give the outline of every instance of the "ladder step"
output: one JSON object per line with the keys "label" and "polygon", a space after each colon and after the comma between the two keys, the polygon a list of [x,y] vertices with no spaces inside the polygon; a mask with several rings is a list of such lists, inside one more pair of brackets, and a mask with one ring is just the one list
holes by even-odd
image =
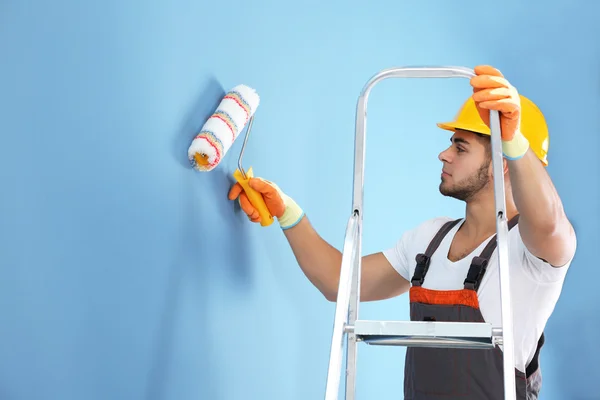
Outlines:
{"label": "ladder step", "polygon": [[347,327],[348,331],[353,331],[358,341],[362,341],[368,344],[377,345],[416,347],[459,348],[492,348],[497,344],[501,344],[501,329],[492,328],[491,324],[487,323],[420,321],[389,321],[367,320],[355,320],[354,329]]}

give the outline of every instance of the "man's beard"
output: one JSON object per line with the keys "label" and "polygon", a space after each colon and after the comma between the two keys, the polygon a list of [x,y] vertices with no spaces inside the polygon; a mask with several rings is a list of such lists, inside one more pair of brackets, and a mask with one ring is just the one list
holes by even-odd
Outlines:
{"label": "man's beard", "polygon": [[473,199],[479,192],[489,184],[490,180],[488,176],[489,164],[484,162],[474,174],[465,180],[454,184],[454,187],[446,187],[444,182],[442,181],[439,186],[440,193],[445,196],[455,198],[459,200],[466,201]]}

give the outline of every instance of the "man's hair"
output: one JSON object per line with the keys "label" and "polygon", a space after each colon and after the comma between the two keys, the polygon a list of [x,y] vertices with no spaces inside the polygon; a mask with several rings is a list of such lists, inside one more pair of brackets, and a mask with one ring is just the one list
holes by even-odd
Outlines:
{"label": "man's hair", "polygon": [[484,146],[485,150],[485,159],[486,163],[487,163],[491,162],[492,158],[491,147],[491,136],[482,134],[477,132],[471,132],[476,136],[478,141]]}

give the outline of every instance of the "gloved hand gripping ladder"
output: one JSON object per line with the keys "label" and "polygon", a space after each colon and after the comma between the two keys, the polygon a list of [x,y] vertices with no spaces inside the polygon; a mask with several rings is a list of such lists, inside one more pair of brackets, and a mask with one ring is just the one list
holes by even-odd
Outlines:
{"label": "gloved hand gripping ladder", "polygon": [[494,187],[498,254],[500,274],[502,328],[493,327],[488,323],[410,321],[374,321],[358,319],[360,288],[363,206],[364,162],[365,158],[367,101],[372,88],[381,81],[390,78],[452,78],[457,77],[470,78],[476,75],[473,70],[465,67],[404,67],[382,70],[371,78],[364,87],[358,99],[356,121],[353,196],[353,208],[346,229],[328,371],[325,400],[338,399],[342,362],[342,351],[345,337],[347,346],[346,374],[346,400],[355,400],[357,352],[357,343],[364,340],[367,344],[427,347],[491,348],[500,343],[503,347],[503,367],[505,400],[514,400],[516,396],[515,389],[513,327],[513,322],[508,263],[508,223],[506,215],[505,189],[503,179],[503,160],[499,112],[490,110],[492,160],[494,175]]}

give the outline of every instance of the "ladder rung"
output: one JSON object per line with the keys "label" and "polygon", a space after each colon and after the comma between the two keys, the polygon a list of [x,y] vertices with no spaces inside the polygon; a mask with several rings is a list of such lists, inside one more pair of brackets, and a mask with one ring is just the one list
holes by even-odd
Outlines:
{"label": "ladder rung", "polygon": [[356,320],[353,331],[358,340],[373,345],[379,345],[417,347],[490,348],[501,341],[501,330],[492,328],[490,323],[418,321],[394,321]]}

